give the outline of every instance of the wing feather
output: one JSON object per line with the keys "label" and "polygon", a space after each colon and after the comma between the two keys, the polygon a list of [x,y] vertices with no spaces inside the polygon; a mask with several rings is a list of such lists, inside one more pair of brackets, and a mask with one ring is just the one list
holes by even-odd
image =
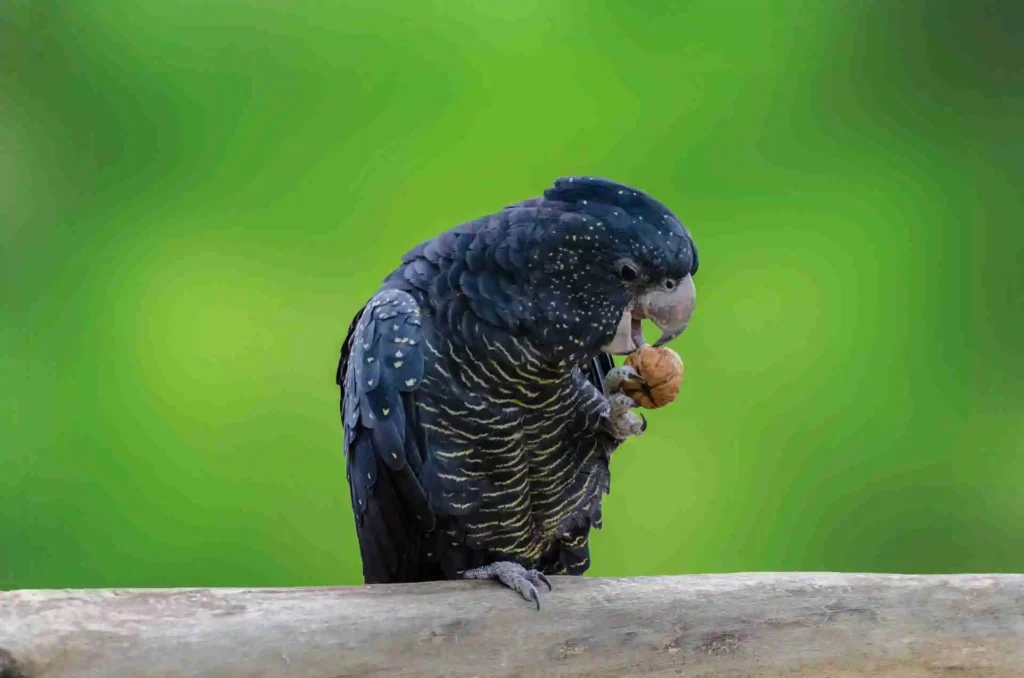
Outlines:
{"label": "wing feather", "polygon": [[377,583],[416,578],[422,535],[434,527],[435,517],[419,477],[426,457],[426,441],[416,425],[415,393],[424,376],[423,331],[419,305],[410,294],[402,290],[386,289],[374,296],[354,318],[342,350],[337,376],[341,392],[347,470],[366,582]]}

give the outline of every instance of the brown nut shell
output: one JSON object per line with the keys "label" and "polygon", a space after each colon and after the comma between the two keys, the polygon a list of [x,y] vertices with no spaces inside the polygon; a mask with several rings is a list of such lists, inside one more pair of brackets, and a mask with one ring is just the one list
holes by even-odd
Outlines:
{"label": "brown nut shell", "polygon": [[643,382],[632,380],[622,383],[622,391],[630,396],[638,407],[653,409],[662,407],[673,401],[678,395],[683,380],[684,365],[679,355],[668,347],[656,347],[644,345],[628,355],[624,363],[634,368],[643,377]]}

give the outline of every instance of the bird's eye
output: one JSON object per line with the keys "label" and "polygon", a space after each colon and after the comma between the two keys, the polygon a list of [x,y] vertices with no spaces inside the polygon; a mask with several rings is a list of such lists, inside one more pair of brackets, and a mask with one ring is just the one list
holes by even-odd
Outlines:
{"label": "bird's eye", "polygon": [[675,280],[670,279],[666,279],[663,284],[666,290],[670,291],[674,290],[677,284]]}
{"label": "bird's eye", "polygon": [[633,281],[638,277],[638,273],[635,267],[630,264],[622,264],[619,273],[620,277],[625,281]]}

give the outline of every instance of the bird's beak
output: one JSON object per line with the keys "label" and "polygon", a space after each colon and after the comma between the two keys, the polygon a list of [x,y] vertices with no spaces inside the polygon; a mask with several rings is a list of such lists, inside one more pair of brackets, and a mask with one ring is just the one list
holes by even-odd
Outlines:
{"label": "bird's beak", "polygon": [[691,276],[687,275],[671,290],[659,289],[648,292],[638,299],[633,312],[633,317],[648,318],[660,328],[662,334],[654,345],[661,347],[680,335],[686,329],[695,306],[696,295],[695,286]]}
{"label": "bird's beak", "polygon": [[687,276],[672,290],[659,289],[647,292],[638,298],[625,309],[613,341],[604,349],[611,353],[619,355],[630,353],[645,344],[642,332],[642,320],[649,319],[661,329],[661,335],[655,345],[662,346],[680,335],[687,327],[695,305],[696,291],[691,276]]}
{"label": "bird's beak", "polygon": [[631,353],[645,343],[642,331],[641,319],[633,316],[634,305],[630,304],[624,310],[613,340],[605,347],[606,351],[616,355],[625,355]]}

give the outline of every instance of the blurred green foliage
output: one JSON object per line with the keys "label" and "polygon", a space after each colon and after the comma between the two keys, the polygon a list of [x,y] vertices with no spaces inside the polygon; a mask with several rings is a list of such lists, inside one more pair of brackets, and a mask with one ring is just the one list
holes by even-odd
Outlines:
{"label": "blurred green foliage", "polygon": [[593,173],[636,185],[668,204],[694,232],[702,254],[697,314],[676,347],[687,362],[687,382],[676,405],[650,414],[650,433],[617,452],[604,530],[594,537],[594,576],[743,570],[1020,571],[1024,562],[1024,204],[1024,52],[1019,2],[813,0],[648,2],[561,0],[374,2],[6,0],[0,4],[0,220],[3,316],[0,363],[0,587],[353,584],[361,573],[345,482],[333,373],[342,337],[352,316],[406,249],[441,230],[540,192],[558,175]]}

